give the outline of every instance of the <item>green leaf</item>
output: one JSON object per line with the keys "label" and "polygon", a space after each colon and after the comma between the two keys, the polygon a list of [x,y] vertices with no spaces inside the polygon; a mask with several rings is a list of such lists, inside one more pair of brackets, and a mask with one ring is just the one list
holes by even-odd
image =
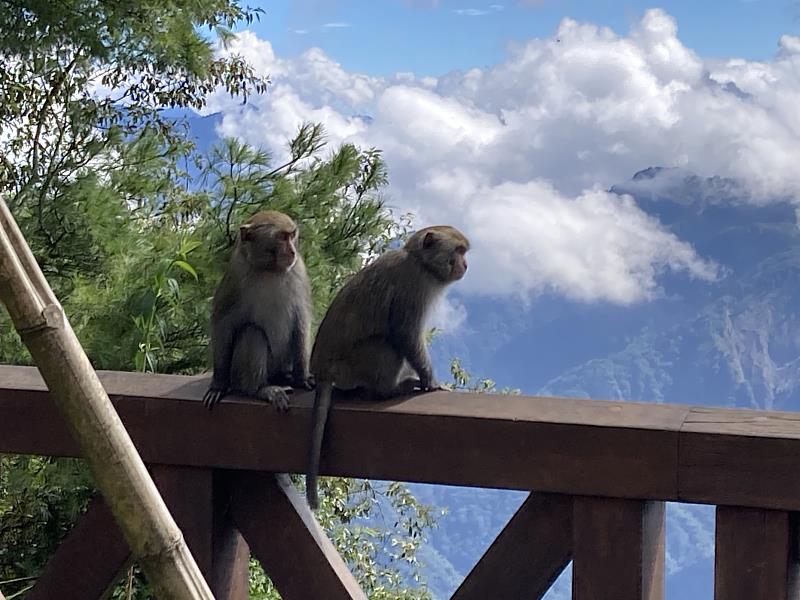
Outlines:
{"label": "green leaf", "polygon": [[188,273],[196,280],[199,279],[196,270],[188,263],[182,260],[175,260],[172,264],[182,269]]}

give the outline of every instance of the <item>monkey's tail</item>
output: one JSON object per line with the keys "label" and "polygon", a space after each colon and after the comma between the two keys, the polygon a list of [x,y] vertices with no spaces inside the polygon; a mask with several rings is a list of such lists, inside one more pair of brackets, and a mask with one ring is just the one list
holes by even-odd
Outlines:
{"label": "monkey's tail", "polygon": [[306,478],[306,495],[309,506],[315,510],[318,506],[318,496],[317,483],[322,446],[325,428],[331,404],[332,390],[332,383],[318,381],[316,387],[312,418]]}

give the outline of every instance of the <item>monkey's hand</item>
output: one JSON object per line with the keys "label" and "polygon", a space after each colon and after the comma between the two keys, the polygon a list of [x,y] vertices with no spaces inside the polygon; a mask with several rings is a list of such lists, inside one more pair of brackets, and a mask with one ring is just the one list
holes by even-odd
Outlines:
{"label": "monkey's hand", "polygon": [[203,396],[203,402],[205,407],[210,410],[212,409],[214,405],[218,404],[225,395],[226,391],[225,386],[221,386],[212,382],[208,389]]}
{"label": "monkey's hand", "polygon": [[261,386],[258,392],[257,397],[261,400],[265,401],[275,406],[278,411],[283,412],[288,411],[290,406],[287,391],[291,391],[291,387],[271,385]]}

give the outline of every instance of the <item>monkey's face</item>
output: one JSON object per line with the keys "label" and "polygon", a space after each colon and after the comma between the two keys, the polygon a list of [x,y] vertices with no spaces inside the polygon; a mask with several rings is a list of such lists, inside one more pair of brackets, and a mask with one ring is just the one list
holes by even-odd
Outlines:
{"label": "monkey's face", "polygon": [[248,259],[252,266],[258,269],[282,272],[286,272],[293,268],[297,260],[297,228],[290,229],[267,226],[251,226],[241,228],[241,239],[245,247]]}
{"label": "monkey's face", "polygon": [[290,231],[284,230],[276,232],[275,238],[275,260],[277,269],[285,271],[289,271],[295,264],[297,260],[297,252],[296,248],[297,238],[297,229]]}
{"label": "monkey's face", "polygon": [[461,279],[466,274],[467,268],[467,263],[466,256],[467,248],[462,245],[457,245],[453,250],[449,259],[450,273],[449,281],[453,282]]}
{"label": "monkey's face", "polygon": [[467,270],[466,253],[468,249],[466,244],[463,240],[445,235],[440,235],[432,232],[426,235],[422,243],[421,253],[423,262],[429,270],[440,280],[445,283],[450,283],[460,280],[465,274]]}

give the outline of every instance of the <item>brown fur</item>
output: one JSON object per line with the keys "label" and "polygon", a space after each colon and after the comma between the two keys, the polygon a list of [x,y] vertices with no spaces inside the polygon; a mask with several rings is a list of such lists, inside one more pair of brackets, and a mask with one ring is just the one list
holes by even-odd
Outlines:
{"label": "brown fur", "polygon": [[293,386],[311,389],[308,364],[309,332],[311,320],[311,290],[304,263],[295,246],[297,239],[297,226],[291,218],[277,211],[263,211],[251,217],[240,229],[227,270],[215,293],[212,310],[212,345],[214,357],[214,372],[211,384],[203,399],[210,409],[228,392],[236,392],[260,398],[275,404],[280,409],[288,409],[288,399],[284,385],[290,376]]}
{"label": "brown fur", "polygon": [[469,242],[461,232],[450,226],[436,226],[422,229],[410,237],[402,249],[387,252],[355,275],[337,294],[319,328],[311,357],[311,369],[317,381],[310,445],[307,478],[307,498],[313,509],[317,506],[316,481],[324,429],[330,405],[332,388],[349,389],[360,388],[375,397],[384,399],[418,389],[425,391],[437,388],[422,330],[429,310],[448,284],[462,278],[467,268],[464,255],[469,248]]}

